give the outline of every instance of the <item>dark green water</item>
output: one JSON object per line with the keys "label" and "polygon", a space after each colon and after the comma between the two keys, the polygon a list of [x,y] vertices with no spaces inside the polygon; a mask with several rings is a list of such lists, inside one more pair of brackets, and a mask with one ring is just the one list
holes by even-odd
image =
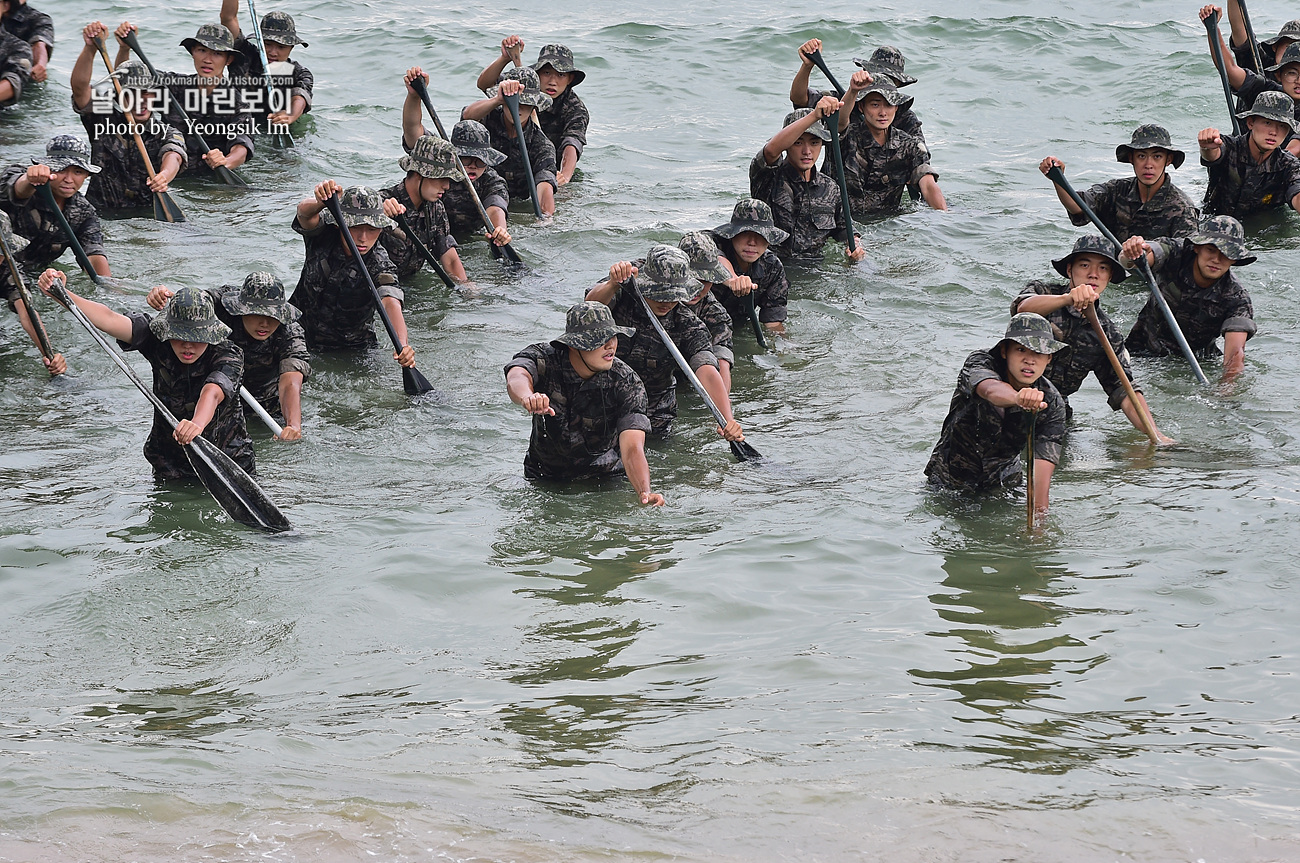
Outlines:
{"label": "dark green water", "polygon": [[[408,290],[407,315],[422,371],[448,396],[443,404],[411,403],[386,355],[321,360],[305,396],[306,442],[287,447],[256,433],[264,484],[298,529],[270,538],[232,525],[199,489],[155,489],[139,451],[150,420],[146,403],[73,322],[47,302],[40,307],[74,375],[49,382],[12,316],[0,320],[0,489],[0,860],[610,860],[1296,860],[1297,714],[1294,551],[1300,483],[1295,441],[1300,319],[1296,216],[1248,225],[1260,262],[1243,271],[1260,327],[1232,391],[1201,391],[1179,362],[1138,362],[1159,423],[1184,445],[1152,455],[1092,383],[1080,395],[1046,530],[1028,538],[1018,494],[960,503],[927,495],[920,480],[964,356],[1000,335],[1010,299],[1076,236],[1035,164],[1051,152],[1079,185],[1122,174],[1112,152],[1139,122],[1161,122],[1191,151],[1197,129],[1227,120],[1195,10],[1162,3],[935,3],[766,9],[729,5],[463,7],[385,2],[275,5],[295,14],[318,85],[311,129],[293,153],[268,151],[246,170],[256,192],[181,183],[187,225],[121,220],[108,226],[114,270],[141,288],[96,296],[123,309],[142,309],[145,285],[217,285],[266,268],[295,283],[303,248],[289,228],[293,207],[322,178],[383,185],[396,181],[402,70],[421,62],[445,120],[474,97],[473,78],[506,33],[570,44],[590,74],[581,91],[594,116],[588,151],[551,227],[520,213],[511,227],[530,272],[507,277],[476,244],[464,254],[478,289],[461,297],[422,274]],[[625,487],[537,489],[521,478],[529,421],[505,396],[501,367],[517,349],[561,331],[564,311],[614,261],[723,220],[747,187],[746,163],[781,121],[797,44],[816,34],[837,73],[882,41],[902,46],[951,214],[919,211],[866,226],[870,265],[793,271],[789,342],[762,354],[742,332],[734,388],[739,419],[775,468],[736,465],[690,396],[676,440],[649,455],[667,509],[641,510]],[[77,131],[65,85],[86,19],[133,20],[158,67],[188,68],[177,42],[216,14],[216,5],[58,2],[52,82],[3,118],[0,157],[23,161],[57,131]],[[1107,293],[1111,314],[1127,327],[1145,299],[1128,286]],[[1174,180],[1198,200],[1205,181],[1193,155]],[[1255,25],[1271,33],[1291,12],[1258,7]]]}

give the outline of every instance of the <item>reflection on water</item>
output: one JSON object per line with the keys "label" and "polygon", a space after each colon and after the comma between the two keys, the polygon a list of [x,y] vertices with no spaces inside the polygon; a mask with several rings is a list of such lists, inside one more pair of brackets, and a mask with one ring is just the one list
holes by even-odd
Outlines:
{"label": "reflection on water", "polygon": [[141,691],[119,691],[127,700],[89,705],[77,715],[84,719],[94,721],[100,729],[116,731],[122,730],[141,735],[164,735],[168,737],[195,740],[213,736],[249,721],[248,715],[257,703],[256,697],[227,689],[210,689],[216,681],[204,681],[189,687],[171,687]]}

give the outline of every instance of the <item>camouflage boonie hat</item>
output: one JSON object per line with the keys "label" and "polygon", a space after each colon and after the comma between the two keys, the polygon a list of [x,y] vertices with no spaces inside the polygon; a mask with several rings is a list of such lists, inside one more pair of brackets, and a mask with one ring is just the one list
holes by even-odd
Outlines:
{"label": "camouflage boonie hat", "polygon": [[[814,122],[806,129],[805,134],[811,134],[823,141],[827,142],[831,140],[831,133],[825,122],[825,117]],[[783,128],[793,124],[812,113],[816,109],[808,108],[801,108],[787,114],[783,121]]]}
{"label": "camouflage boonie hat", "polygon": [[231,288],[222,294],[222,305],[232,315],[260,315],[275,318],[283,325],[299,319],[300,312],[287,301],[281,280],[269,272],[253,272],[246,277],[241,288],[237,289]]}
{"label": "camouflage boonie hat", "polygon": [[751,231],[762,236],[771,244],[779,244],[790,236],[787,232],[775,226],[772,210],[766,202],[752,198],[738,202],[733,210],[731,221],[716,228],[712,231],[725,239],[731,239],[746,231]]}
{"label": "camouflage boonie hat", "polygon": [[525,66],[504,70],[498,80],[498,85],[487,90],[486,93],[489,98],[495,98],[500,89],[499,85],[506,80],[517,80],[523,85],[524,89],[518,96],[521,105],[530,105],[541,111],[549,109],[553,103],[551,97],[541,91],[539,78],[536,71],[532,67]]}
{"label": "camouflage boonie hat", "polygon": [[861,68],[873,73],[873,78],[876,71],[882,72],[892,80],[898,88],[916,83],[917,79],[904,72],[905,60],[900,50],[892,46],[883,46],[876,49],[869,59],[854,58],[853,62]]}
{"label": "camouflage boonie hat", "polygon": [[481,161],[491,168],[507,160],[507,156],[491,146],[490,133],[483,124],[472,120],[461,120],[454,125],[451,135],[451,141],[461,159],[473,158]]}
{"label": "camouflage boonie hat", "polygon": [[1240,119],[1246,119],[1250,117],[1259,117],[1286,125],[1293,133],[1296,129],[1296,123],[1294,115],[1295,101],[1286,93],[1278,91],[1266,91],[1259,94],[1251,108],[1236,115]]}
{"label": "camouflage boonie hat", "polygon": [[309,47],[307,42],[300,39],[297,34],[293,18],[287,13],[277,11],[266,14],[262,19],[260,29],[263,40],[274,42],[281,45],[291,46],[300,45],[304,47]]}
{"label": "camouflage boonie hat", "polygon": [[[365,225],[380,228],[394,227],[395,223],[384,214],[382,198],[379,192],[364,186],[355,186],[344,189],[340,196],[340,207],[346,227]],[[333,214],[327,209],[321,212],[322,221],[328,224],[334,224]]]}
{"label": "camouflage boonie hat", "polygon": [[679,242],[678,246],[688,257],[692,277],[699,281],[714,284],[727,281],[733,276],[719,261],[719,250],[708,234],[702,231],[686,233]]}
{"label": "camouflage boonie hat", "polygon": [[1284,66],[1296,63],[1300,63],[1300,42],[1293,42],[1284,49],[1281,59],[1273,66],[1266,67],[1265,71],[1270,72],[1275,72],[1281,70]]}
{"label": "camouflage boonie hat", "polygon": [[27,247],[29,243],[27,239],[19,235],[13,234],[12,225],[8,214],[0,210],[0,237],[11,254],[15,255]]}
{"label": "camouflage boonie hat", "polygon": [[1230,216],[1221,215],[1208,218],[1201,225],[1199,230],[1188,238],[1194,245],[1213,245],[1227,257],[1233,260],[1233,266],[1246,266],[1256,261],[1257,257],[1249,254],[1244,241],[1244,228],[1238,220]]}
{"label": "camouflage boonie hat", "polygon": [[235,52],[234,38],[230,30],[223,25],[219,24],[205,24],[200,27],[194,37],[184,39],[180,44],[188,51],[192,53],[196,45],[201,45],[213,51],[231,53]]}
{"label": "camouflage boonie hat", "polygon": [[157,84],[157,79],[144,63],[136,59],[132,59],[125,62],[116,68],[111,77],[116,78],[123,89],[140,90],[154,90]]}
{"label": "camouflage boonie hat", "polygon": [[869,94],[878,94],[890,105],[897,106],[910,105],[915,98],[904,94],[885,76],[873,74],[873,83],[866,89],[859,92],[856,98],[856,102],[860,102],[866,99]]}
{"label": "camouflage boonie hat", "polygon": [[91,148],[86,141],[76,136],[64,134],[53,137],[47,144],[44,157],[33,157],[31,161],[35,164],[42,164],[50,168],[52,173],[58,173],[73,165],[93,174],[99,173],[101,168],[91,163]]}
{"label": "camouflage boonie hat", "polygon": [[663,244],[655,244],[648,252],[645,263],[634,278],[636,287],[649,300],[660,302],[687,302],[694,298],[699,286],[692,276],[690,259],[681,249]]}
{"label": "camouflage boonie hat", "polygon": [[1277,36],[1267,40],[1264,40],[1260,43],[1274,49],[1278,42],[1286,39],[1294,41],[1300,41],[1300,19],[1289,21],[1282,27]]}
{"label": "camouflage boonie hat", "polygon": [[617,335],[632,337],[637,333],[635,329],[616,325],[609,306],[596,301],[585,301],[569,308],[566,317],[566,332],[552,341],[581,350],[595,350]]}
{"label": "camouflage boonie hat", "polygon": [[425,134],[419,138],[409,154],[399,158],[399,167],[406,172],[414,171],[424,178],[436,179],[445,178],[459,183],[466,179],[465,175],[458,164],[455,149],[452,144],[437,136]]}
{"label": "camouflage boonie hat", "polygon": [[561,44],[546,44],[540,49],[537,62],[532,65],[532,69],[539,72],[545,66],[549,65],[558,72],[571,74],[573,76],[568,84],[570,88],[579,85],[586,77],[585,72],[576,68],[574,56],[571,50]]}
{"label": "camouflage boonie hat", "polygon": [[1185,159],[1185,152],[1173,147],[1170,134],[1164,127],[1154,124],[1146,124],[1139,127],[1133,132],[1130,143],[1118,145],[1116,149],[1116,162],[1131,163],[1133,151],[1148,149],[1163,149],[1169,154],[1171,165],[1176,169],[1182,165]]}
{"label": "camouflage boonie hat", "polygon": [[150,322],[149,327],[155,336],[162,341],[174,340],[211,344],[218,344],[230,335],[231,330],[218,319],[211,299],[206,292],[190,288],[182,288],[176,292],[164,310]]}
{"label": "camouflage boonie hat", "polygon": [[1107,239],[1094,233],[1078,237],[1070,254],[1051,262],[1053,266],[1062,276],[1069,277],[1068,269],[1076,258],[1084,254],[1093,254],[1105,258],[1111,267],[1110,283],[1120,283],[1128,277],[1128,273],[1119,262],[1116,247]]}
{"label": "camouflage boonie hat", "polygon": [[1067,347],[1067,344],[1055,339],[1051,323],[1041,315],[1030,313],[1018,313],[1011,318],[1001,343],[1010,340],[1040,354],[1053,354]]}

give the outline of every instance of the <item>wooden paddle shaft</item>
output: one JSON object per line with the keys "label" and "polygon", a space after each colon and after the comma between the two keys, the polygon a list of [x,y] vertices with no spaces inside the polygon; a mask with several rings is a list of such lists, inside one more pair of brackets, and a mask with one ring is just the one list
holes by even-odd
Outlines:
{"label": "wooden paddle shaft", "polygon": [[32,325],[40,352],[45,360],[53,359],[55,353],[49,340],[48,334],[39,315],[33,305],[30,293],[21,275],[20,270],[7,244],[0,234],[0,251],[4,256],[9,270]]}
{"label": "wooden paddle shaft", "polygon": [[[138,124],[134,123],[131,117],[127,117],[128,126],[132,129],[132,136],[144,162],[150,180],[155,179],[156,173],[139,132],[135,130]],[[104,62],[120,101],[122,97],[123,89],[120,82],[114,75],[114,68],[102,38],[96,36],[95,44]]]}
{"label": "wooden paddle shaft", "polygon": [[1153,419],[1138,396],[1129,378],[1102,328],[1095,309],[1095,304],[1090,304],[1085,308],[1085,313],[1113,369],[1119,378],[1131,403],[1141,418],[1144,432],[1150,439],[1152,443],[1158,443],[1158,438]]}

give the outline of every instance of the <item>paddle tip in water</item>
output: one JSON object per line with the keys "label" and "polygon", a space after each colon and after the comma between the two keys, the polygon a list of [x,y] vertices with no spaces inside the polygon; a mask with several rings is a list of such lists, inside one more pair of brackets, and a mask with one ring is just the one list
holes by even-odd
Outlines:
{"label": "paddle tip in water", "polygon": [[412,367],[403,367],[403,386],[406,393],[411,396],[433,394],[435,399],[441,399],[441,395],[431,383],[416,369]]}

